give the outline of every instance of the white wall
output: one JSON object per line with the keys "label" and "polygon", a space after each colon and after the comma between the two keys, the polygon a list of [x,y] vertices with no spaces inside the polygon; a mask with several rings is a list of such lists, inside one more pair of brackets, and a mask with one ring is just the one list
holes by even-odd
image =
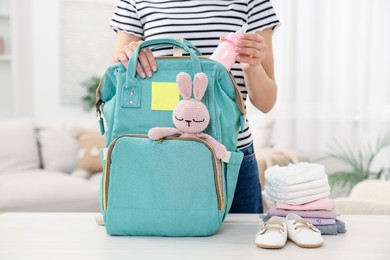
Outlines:
{"label": "white wall", "polygon": [[[278,85],[278,99],[274,109],[275,121],[273,136],[273,142],[278,145],[288,146],[293,148],[310,161],[323,157],[325,153],[335,149],[331,148],[336,142],[347,143],[356,151],[359,142],[363,145],[374,144],[380,133],[390,132],[390,2],[386,0],[322,0],[318,1],[306,0],[273,0],[274,7],[282,23],[274,35],[275,74]],[[390,167],[389,155],[389,148],[374,162],[373,168]],[[324,163],[328,172],[340,169],[340,165],[334,161],[328,161]]]}
{"label": "white wall", "polygon": [[59,43],[59,14],[59,0],[49,1],[34,0],[32,5],[33,21],[33,57],[34,79],[34,93],[33,97],[34,101],[34,116],[39,118],[42,117],[48,117],[67,113],[66,109],[59,107],[59,87],[60,83],[59,78],[59,63]]}
{"label": "white wall", "polygon": [[0,55],[0,93],[1,91],[0,100],[0,116],[10,116],[12,111],[13,101],[12,77],[11,75],[12,71],[12,67],[14,63],[12,59],[12,48],[11,36],[13,31],[12,28],[13,21],[12,12],[10,5],[9,0],[0,0],[0,35],[2,48]]}
{"label": "white wall", "polygon": [[33,70],[34,72],[33,55],[32,51],[33,49],[33,41],[32,6],[32,2],[29,0],[20,0],[12,2],[11,8],[12,6],[12,31],[13,35],[12,48],[12,72],[13,104],[12,111],[15,116],[33,116],[34,112],[34,77]]}
{"label": "white wall", "polygon": [[[99,5],[106,9],[105,15],[96,26],[108,35],[112,35],[112,43],[105,43],[104,46],[112,46],[115,35],[108,27],[108,23],[110,18],[107,14],[113,12],[115,5],[115,1],[106,0],[33,0],[31,4],[32,20],[32,43],[34,84],[34,90],[32,94],[33,103],[32,110],[33,116],[40,119],[63,118],[67,118],[89,116],[93,116],[94,112],[85,112],[80,105],[63,105],[61,94],[63,94],[60,87],[65,87],[61,73],[63,64],[60,59],[65,55],[61,52],[63,48],[63,42],[60,42],[63,25],[66,21],[61,21],[61,19],[72,19],[71,16],[64,17],[60,9],[67,4],[75,4],[80,3],[84,8],[89,6]],[[84,66],[89,67],[96,68],[96,74],[101,75],[108,65],[112,49],[106,48],[100,50],[98,62],[88,63],[90,57],[79,55],[80,61],[84,61]],[[88,10],[84,10],[87,17],[92,15],[99,16],[99,13],[92,13]],[[92,75],[85,74],[85,80]],[[97,46],[102,46],[99,42],[95,42]],[[83,80],[74,83],[82,84]],[[81,50],[84,46],[79,46]],[[93,11],[97,9],[91,8]]]}

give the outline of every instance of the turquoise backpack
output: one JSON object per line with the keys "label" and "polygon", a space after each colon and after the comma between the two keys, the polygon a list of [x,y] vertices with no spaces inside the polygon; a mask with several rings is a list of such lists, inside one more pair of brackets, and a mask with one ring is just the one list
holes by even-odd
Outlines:
{"label": "turquoise backpack", "polygon": [[[113,235],[174,236],[206,236],[214,234],[220,227],[231,206],[243,153],[236,148],[238,131],[244,122],[245,111],[241,95],[232,75],[220,64],[205,57],[200,56],[200,52],[188,41],[181,42],[171,39],[158,39],[143,42],[134,52],[129,61],[127,71],[121,63],[112,65],[107,69],[97,90],[97,108],[102,134],[106,134],[106,148],[102,150],[103,175],[101,182],[101,208],[107,233]],[[157,127],[173,127],[172,114],[173,107],[180,101],[176,83],[176,76],[181,72],[185,72],[192,76],[201,71],[208,76],[208,88],[202,100],[210,112],[210,122],[205,132],[227,147],[230,156],[222,161],[217,159],[211,146],[200,138],[188,138],[173,136],[157,141],[150,140],[147,135],[150,128]],[[152,78],[141,79],[136,72],[139,52],[145,48],[173,47],[179,47],[191,55],[180,57],[156,57],[158,71],[154,73]]]}

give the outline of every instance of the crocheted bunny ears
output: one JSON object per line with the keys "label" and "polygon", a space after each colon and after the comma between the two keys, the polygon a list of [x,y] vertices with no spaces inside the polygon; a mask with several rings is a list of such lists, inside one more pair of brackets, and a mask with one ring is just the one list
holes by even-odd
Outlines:
{"label": "crocheted bunny ears", "polygon": [[201,73],[203,72],[198,73],[194,76],[193,89],[192,88],[192,80],[190,75],[184,72],[182,72],[177,75],[176,82],[178,86],[179,91],[184,100],[190,100],[193,90],[194,99],[200,101],[204,95],[206,91],[208,83],[208,79],[206,75],[207,74]]}

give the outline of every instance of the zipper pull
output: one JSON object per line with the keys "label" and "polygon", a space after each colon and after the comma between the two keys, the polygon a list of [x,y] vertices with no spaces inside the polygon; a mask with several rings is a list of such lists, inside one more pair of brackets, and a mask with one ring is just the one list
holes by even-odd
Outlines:
{"label": "zipper pull", "polygon": [[99,126],[101,135],[104,135],[105,133],[105,129],[103,119],[100,115],[99,120]]}
{"label": "zipper pull", "polygon": [[105,134],[105,130],[104,123],[102,116],[101,106],[104,102],[100,99],[96,102],[96,114],[99,119],[99,126],[101,135],[104,135]]}
{"label": "zipper pull", "polygon": [[242,114],[244,115],[240,115],[240,131],[243,131],[245,129],[246,119],[246,114]]}

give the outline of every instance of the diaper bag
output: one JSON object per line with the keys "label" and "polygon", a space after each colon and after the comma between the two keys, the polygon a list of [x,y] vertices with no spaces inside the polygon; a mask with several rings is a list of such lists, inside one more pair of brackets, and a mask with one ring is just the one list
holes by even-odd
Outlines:
{"label": "diaper bag", "polygon": [[[159,39],[142,42],[130,57],[127,70],[121,63],[114,64],[107,69],[97,90],[97,112],[100,119],[101,132],[106,135],[106,147],[101,152],[103,171],[100,188],[101,213],[104,217],[106,232],[111,235],[155,236],[209,236],[218,231],[231,206],[243,154],[236,148],[238,132],[245,122],[245,109],[241,95],[232,75],[219,63],[202,56],[197,48],[188,41],[181,42],[173,39]],[[200,138],[187,138],[175,135],[158,140],[149,140],[148,131],[154,127],[175,127],[172,121],[172,111],[181,99],[177,88],[176,77],[180,72],[185,72],[193,78],[195,74],[202,72],[207,75],[208,81],[207,89],[201,101],[209,110],[210,122],[204,132],[225,146],[228,153],[222,160],[217,158],[210,144]],[[156,57],[157,70],[151,78],[140,78],[136,72],[139,52],[146,48],[154,49],[173,47],[182,49],[190,55],[177,57],[169,56]]]}

